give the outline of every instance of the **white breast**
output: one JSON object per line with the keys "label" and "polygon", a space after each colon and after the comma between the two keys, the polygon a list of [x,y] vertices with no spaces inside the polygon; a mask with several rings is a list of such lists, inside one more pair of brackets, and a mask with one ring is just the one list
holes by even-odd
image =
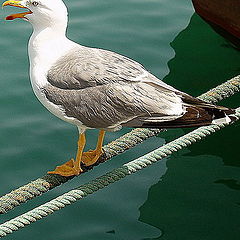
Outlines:
{"label": "white breast", "polygon": [[68,51],[75,47],[76,47],[76,43],[71,41],[64,36],[60,37],[52,34],[46,31],[39,33],[34,32],[30,38],[28,48],[30,64],[30,74],[31,84],[34,92],[40,102],[52,113],[61,119],[68,122],[81,127],[82,123],[74,118],[71,118],[66,115],[61,107],[52,103],[47,99],[45,95],[41,90],[48,83],[47,78],[47,74],[52,65],[61,57],[65,55]]}

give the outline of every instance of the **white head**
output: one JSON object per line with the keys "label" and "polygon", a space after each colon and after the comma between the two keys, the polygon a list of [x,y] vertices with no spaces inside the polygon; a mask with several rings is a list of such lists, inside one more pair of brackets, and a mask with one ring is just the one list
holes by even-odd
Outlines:
{"label": "white head", "polygon": [[66,7],[62,0],[31,0],[11,1],[11,0],[3,3],[3,7],[8,5],[16,7],[28,9],[28,11],[26,12],[11,15],[6,17],[6,20],[13,20],[17,18],[21,18],[25,20],[30,22],[33,26],[34,29],[37,30],[52,27],[56,28],[60,27],[62,28],[67,26],[68,16],[67,8]]}

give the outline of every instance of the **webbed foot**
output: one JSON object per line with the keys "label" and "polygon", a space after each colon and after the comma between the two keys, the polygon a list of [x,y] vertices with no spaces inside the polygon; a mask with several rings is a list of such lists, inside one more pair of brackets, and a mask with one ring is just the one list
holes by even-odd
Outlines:
{"label": "webbed foot", "polygon": [[70,160],[62,165],[56,167],[54,171],[49,171],[48,174],[56,174],[67,177],[73,176],[77,176],[78,175],[82,172],[82,168],[81,170],[80,166],[77,166],[76,161],[73,159]]}
{"label": "webbed foot", "polygon": [[103,153],[104,153],[102,149],[98,150],[100,149],[96,149],[94,150],[90,150],[87,152],[83,152],[82,155],[82,159],[81,159],[83,163],[87,166],[93,165],[93,164],[97,162],[97,161]]}

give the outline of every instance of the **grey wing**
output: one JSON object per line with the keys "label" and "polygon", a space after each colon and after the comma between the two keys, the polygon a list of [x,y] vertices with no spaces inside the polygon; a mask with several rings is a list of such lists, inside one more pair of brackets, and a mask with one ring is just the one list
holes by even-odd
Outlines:
{"label": "grey wing", "polygon": [[148,84],[142,83],[129,83],[124,85],[117,83],[109,83],[111,84],[100,85],[95,87],[76,90],[67,90],[58,88],[49,84],[43,88],[45,95],[50,102],[60,106],[68,117],[73,117],[79,120],[85,126],[90,128],[113,129],[119,128],[120,126],[139,127],[143,126],[144,123],[148,123],[148,121],[167,121],[176,119],[182,116],[184,111],[181,98],[172,92],[163,92]]}
{"label": "grey wing", "polygon": [[112,83],[143,82],[156,85],[157,87],[176,92],[179,91],[166,84],[148,72],[142,65],[131,59],[113,52],[101,49],[84,47],[85,46],[80,46],[73,49],[67,54],[58,60],[48,72],[48,82],[54,86],[63,89],[80,89]]}
{"label": "grey wing", "polygon": [[[49,84],[43,87],[43,91],[48,100],[54,104],[59,105],[68,117],[73,117],[81,122],[86,126],[91,128],[114,129],[120,126],[139,127],[175,127],[198,126],[210,124],[215,115],[218,116],[219,112],[215,110],[215,106],[204,102],[177,90],[161,81],[144,69],[142,65],[128,58],[110,51],[79,46],[73,49],[66,55],[59,59],[49,71],[47,76]],[[221,107],[216,108],[221,111],[226,111]]]}

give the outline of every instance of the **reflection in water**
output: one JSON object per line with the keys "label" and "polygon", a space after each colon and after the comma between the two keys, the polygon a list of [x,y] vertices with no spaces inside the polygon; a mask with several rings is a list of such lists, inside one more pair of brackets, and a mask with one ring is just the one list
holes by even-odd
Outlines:
{"label": "reflection in water", "polygon": [[204,155],[193,157],[187,156],[177,157],[173,157],[167,162],[168,170],[166,174],[161,181],[150,188],[148,198],[144,205],[140,209],[140,220],[159,228],[164,233],[161,239],[197,239],[211,240],[218,239],[239,239],[238,229],[239,229],[239,200],[239,191],[232,191],[225,187],[215,184],[215,180],[223,177],[227,175],[237,177],[239,173],[238,169],[231,167],[227,168],[222,164],[222,160],[214,156]]}
{"label": "reflection in water", "polygon": [[[147,200],[140,209],[140,220],[159,228],[164,234],[158,239],[185,239],[190,240],[239,239],[239,193],[240,185],[238,184],[239,174],[239,169],[234,166],[240,166],[238,149],[239,141],[235,133],[239,129],[239,125],[235,125],[227,128],[208,138],[200,143],[193,144],[189,149],[190,151],[181,152],[176,156],[171,156],[171,160],[167,162],[168,170],[161,181],[151,187],[149,191],[149,195]],[[240,63],[240,54],[226,42],[223,38],[219,36],[204,22],[197,15],[193,15],[189,26],[177,36],[171,45],[176,52],[176,57],[169,62],[170,72],[165,81],[181,90],[196,96],[240,73],[239,61]],[[240,94],[224,101],[223,105],[234,107],[239,106]],[[222,183],[223,185],[215,183]]]}
{"label": "reflection in water", "polygon": [[[165,81],[176,86],[178,88],[195,96],[199,95],[211,88],[216,86],[240,73],[240,68],[239,64],[240,60],[240,52],[230,46],[226,40],[219,36],[201,19],[196,15],[194,15],[187,29],[184,30],[175,40],[172,45],[176,52],[176,57],[168,63],[172,72],[165,78]],[[195,143],[191,148],[196,156],[204,152],[209,154],[221,156],[226,165],[236,166],[240,167],[240,162],[238,156],[234,157],[233,149],[237,149],[239,144],[236,134],[236,130],[240,128],[238,123],[221,131],[201,142],[201,148]],[[240,94],[234,94],[236,95],[221,102],[222,105],[228,106],[234,108],[239,106],[240,98]],[[213,145],[212,140],[214,137],[218,139],[217,144],[218,152]],[[230,143],[232,147],[226,147]]]}
{"label": "reflection in water", "polygon": [[[240,58],[239,51],[235,50],[227,41],[217,34],[198,16],[195,13],[192,17],[188,27],[177,36],[171,44],[177,55],[169,62],[170,74],[163,80],[171,85],[173,85],[177,88],[192,95],[197,96],[205,92],[210,88],[218,85],[230,78],[239,74],[240,70],[239,62]],[[237,106],[237,104],[232,104],[231,107]]]}
{"label": "reflection in water", "polygon": [[231,189],[236,190],[240,190],[240,185],[237,180],[233,179],[221,179],[214,182],[217,183],[222,184],[230,188]]}
{"label": "reflection in water", "polygon": [[[240,60],[240,53],[235,49],[225,40],[214,32],[212,30],[201,18],[194,14],[189,25],[174,41],[171,45],[176,50],[176,57],[169,62],[171,72],[165,79],[165,81],[175,86],[179,89],[195,96],[197,96],[211,88],[216,86],[240,73],[240,68],[239,64]],[[217,142],[218,152],[216,153],[215,149],[210,142],[213,137],[212,136],[201,143],[201,148],[195,144],[192,147],[194,153],[199,155],[206,151],[209,154],[222,156],[225,164],[233,166],[240,166],[240,162],[237,157],[234,159],[232,149],[238,148],[238,142],[236,134],[236,129],[239,129],[239,123],[215,134],[216,138],[220,140]],[[219,103],[234,108],[239,106],[240,99],[240,95],[236,93],[236,95]],[[229,143],[228,139],[231,140],[231,147],[226,147]]]}

